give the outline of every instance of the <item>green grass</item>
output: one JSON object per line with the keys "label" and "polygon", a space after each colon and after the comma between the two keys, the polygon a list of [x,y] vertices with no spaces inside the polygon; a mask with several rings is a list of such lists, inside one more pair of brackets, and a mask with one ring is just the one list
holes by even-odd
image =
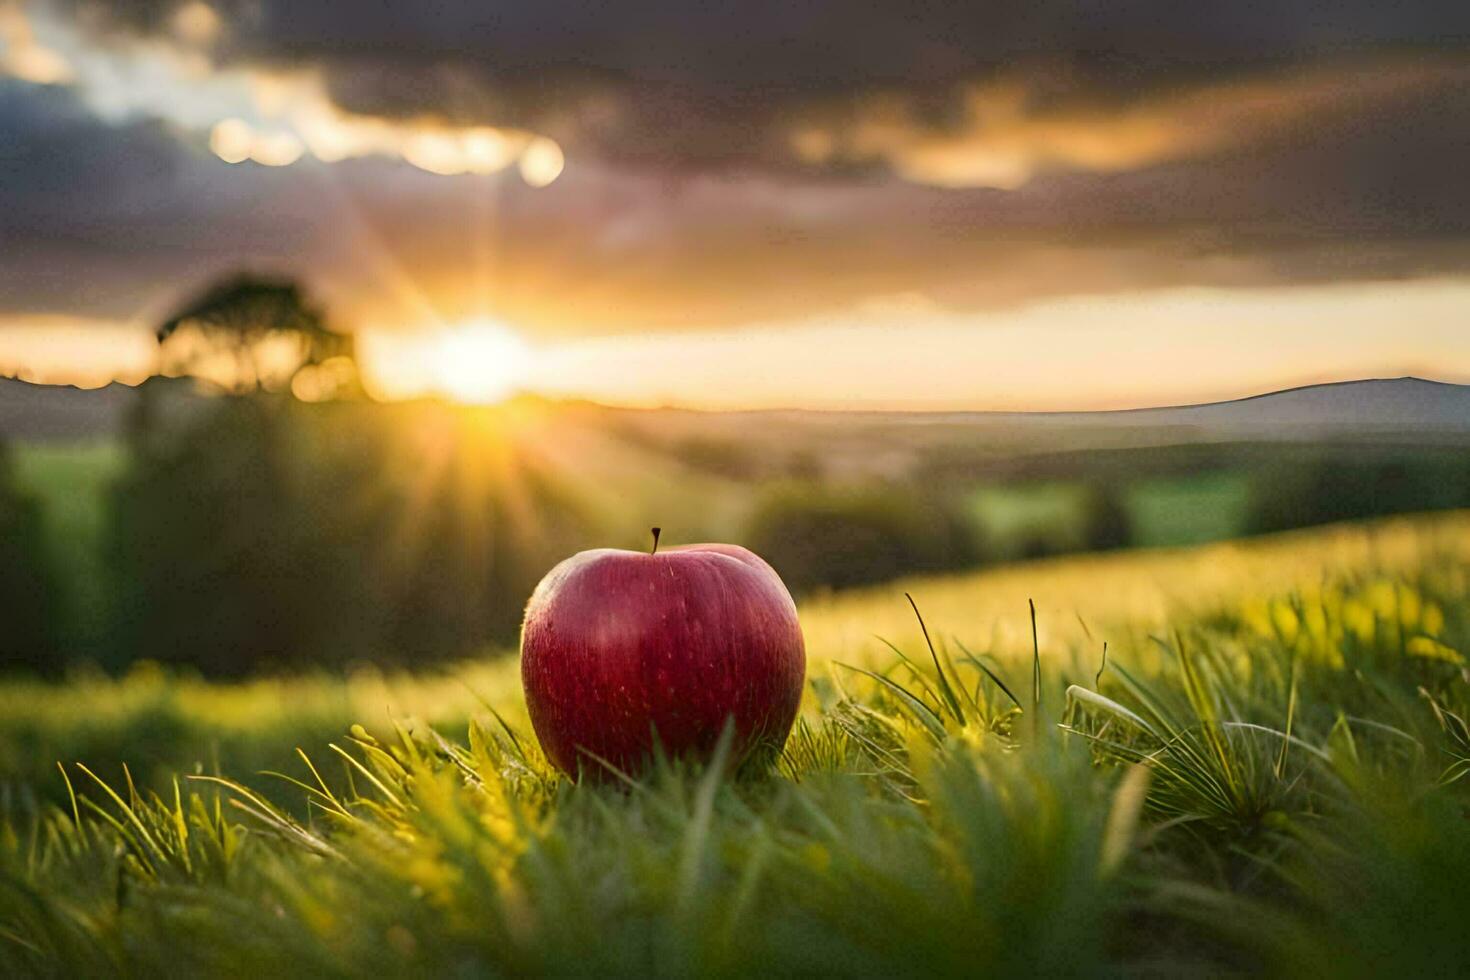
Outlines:
{"label": "green grass", "polygon": [[[121,680],[0,688],[1,746],[50,724],[28,755],[45,754],[91,724],[112,762],[66,753],[62,771],[13,756],[0,841],[0,970],[7,975],[198,975],[313,976],[493,974],[1197,975],[1455,975],[1470,965],[1470,820],[1470,682],[1470,513],[1293,534],[1243,545],[1048,562],[843,595],[803,607],[812,682],[802,717],[775,769],[727,776],[722,767],[661,766],[638,781],[572,784],[549,770],[520,714],[514,663],[473,664],[439,677],[358,675],[218,685],[144,671]],[[189,735],[158,720],[216,736],[220,763],[135,779],[120,766],[145,724],[162,725],[157,758]],[[1035,688],[1027,597],[1037,600],[1040,682]],[[928,648],[902,592],[914,595],[936,644]],[[906,661],[862,631],[891,638]]]}
{"label": "green grass", "polygon": [[108,487],[126,467],[126,452],[121,445],[111,442],[25,445],[16,448],[15,459],[19,487],[40,500],[46,541],[60,581],[67,585],[63,600],[68,611],[66,640],[72,647],[91,651],[101,645],[98,634],[107,620],[108,574],[103,555]]}

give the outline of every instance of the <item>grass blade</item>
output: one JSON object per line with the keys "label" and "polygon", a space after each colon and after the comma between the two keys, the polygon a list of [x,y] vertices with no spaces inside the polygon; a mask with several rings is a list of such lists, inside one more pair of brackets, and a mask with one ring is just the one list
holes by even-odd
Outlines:
{"label": "grass blade", "polygon": [[922,616],[912,595],[906,592],[905,596],[912,608],[919,623],[921,631],[934,663],[945,702],[949,707],[956,721],[963,722],[963,715],[961,705],[949,681],[943,668]]}
{"label": "grass blade", "polygon": [[946,734],[942,718],[900,684],[871,670],[842,663],[837,664],[842,667],[870,677],[899,698],[900,702],[905,705],[919,722],[938,740],[942,741]]}

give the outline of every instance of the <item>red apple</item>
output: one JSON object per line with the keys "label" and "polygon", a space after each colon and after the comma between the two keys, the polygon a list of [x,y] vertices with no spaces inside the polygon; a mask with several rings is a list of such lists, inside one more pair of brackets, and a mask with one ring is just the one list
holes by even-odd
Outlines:
{"label": "red apple", "polygon": [[531,723],[549,760],[566,773],[606,771],[599,759],[628,772],[638,772],[653,754],[655,739],[670,756],[709,758],[728,718],[734,723],[733,759],[742,759],[758,748],[779,748],[789,732],[799,706],[805,670],[804,644],[794,603],[778,575],[766,562],[742,547],[720,544],[689,545],[658,551],[656,528],[653,553],[600,549],[582,552],[558,564],[538,585],[528,605],[521,636],[522,677]]}

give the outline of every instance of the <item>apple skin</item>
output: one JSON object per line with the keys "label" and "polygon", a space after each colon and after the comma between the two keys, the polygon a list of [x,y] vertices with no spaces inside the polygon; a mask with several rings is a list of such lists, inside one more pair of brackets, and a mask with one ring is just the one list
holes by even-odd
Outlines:
{"label": "apple skin", "polygon": [[565,773],[607,774],[606,768],[587,752],[629,773],[639,773],[653,755],[655,738],[669,756],[708,759],[729,717],[735,726],[732,760],[741,760],[758,748],[780,749],[799,709],[805,670],[804,644],[793,600],[776,572],[759,557],[739,546],[701,543],[649,553],[610,549],[584,551],[560,563],[539,583],[529,602],[520,638],[522,679],[531,722],[546,756]]}

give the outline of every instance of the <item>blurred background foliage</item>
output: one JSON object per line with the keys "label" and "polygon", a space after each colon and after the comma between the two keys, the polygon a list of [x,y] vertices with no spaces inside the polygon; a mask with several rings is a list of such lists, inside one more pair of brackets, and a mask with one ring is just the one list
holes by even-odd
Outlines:
{"label": "blurred background foliage", "polygon": [[106,445],[14,445],[0,459],[0,596],[7,613],[2,663],[8,668],[54,675],[81,661],[116,671],[139,659],[167,662],[226,677],[266,669],[427,664],[512,646],[525,599],[546,569],[580,548],[645,546],[646,527],[659,522],[674,541],[736,540],[768,558],[798,596],[883,582],[899,577],[1080,552],[1186,545],[1357,518],[1470,505],[1470,464],[1463,453],[1288,446],[1237,452],[1181,475],[1167,449],[1091,454],[1013,474],[934,472],[887,480],[821,473],[821,464],[800,453],[765,456],[711,439],[659,443],[592,422],[567,422],[563,408],[533,403],[493,408],[430,402],[380,404],[351,396],[310,403],[282,390],[198,398],[183,380],[160,379],[145,384],[124,437]]}
{"label": "blurred background foliage", "polygon": [[755,507],[744,536],[744,543],[771,563],[794,592],[805,593],[820,588],[843,588],[885,581],[904,575],[967,567],[980,563],[984,553],[979,527],[965,515],[955,499],[919,488],[882,486],[832,487],[817,483],[780,484],[768,490]]}
{"label": "blurred background foliage", "polygon": [[114,640],[120,664],[140,657],[192,665],[212,674],[236,674],[263,666],[340,666],[357,662],[415,663],[474,653],[484,643],[514,636],[526,596],[549,566],[590,539],[577,501],[553,474],[522,465],[511,482],[481,455],[463,452],[466,419],[438,412],[403,426],[385,425],[378,407],[360,401],[307,405],[283,395],[223,399],[177,437],[156,442],[145,435],[110,493],[107,552],[116,603]]}
{"label": "blurred background foliage", "polygon": [[7,445],[0,443],[0,609],[4,609],[4,622],[0,634],[0,662],[17,667],[46,670],[58,661],[61,654],[60,611],[57,607],[60,594],[56,564],[48,550],[40,517],[41,505],[36,495],[21,488],[16,480],[13,454]]}

